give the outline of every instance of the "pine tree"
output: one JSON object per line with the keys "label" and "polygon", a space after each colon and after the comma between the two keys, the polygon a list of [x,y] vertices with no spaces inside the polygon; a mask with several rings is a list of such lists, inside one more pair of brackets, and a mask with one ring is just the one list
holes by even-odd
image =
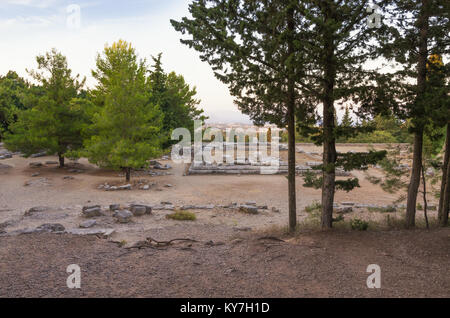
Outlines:
{"label": "pine tree", "polygon": [[11,133],[7,134],[5,142],[9,149],[23,152],[26,156],[38,151],[45,151],[49,154],[58,154],[60,167],[64,166],[66,153],[80,149],[82,145],[81,133],[85,118],[83,111],[76,99],[85,81],[79,81],[77,76],[72,78],[71,71],[68,67],[66,56],[54,50],[36,58],[38,65],[38,71],[29,71],[30,75],[41,85],[42,95],[33,96],[27,101],[33,103],[31,108],[20,112],[18,116],[18,121],[11,126]]}
{"label": "pine tree", "polygon": [[421,175],[423,158],[423,144],[425,127],[435,119],[434,115],[439,103],[430,102],[430,88],[432,84],[427,78],[429,73],[427,69],[428,59],[432,53],[442,55],[449,53],[449,17],[444,14],[450,11],[450,3],[445,0],[392,0],[391,17],[390,31],[387,37],[381,37],[381,52],[385,58],[395,62],[402,67],[400,71],[390,74],[391,84],[386,86],[386,94],[395,94],[395,112],[406,119],[410,120],[410,129],[414,136],[413,165],[408,191],[406,218],[406,227],[415,227],[416,204]]}
{"label": "pine tree", "polygon": [[101,100],[100,111],[94,115],[92,128],[93,134],[86,142],[86,154],[90,162],[94,163],[102,167],[125,170],[126,180],[130,181],[132,169],[138,169],[146,166],[149,159],[159,154],[161,141],[160,134],[162,126],[162,114],[159,107],[149,102],[150,98],[149,80],[145,77],[148,70],[144,60],[138,60],[135,50],[129,43],[121,40],[105,48],[103,54],[97,57],[96,68],[92,73],[98,84],[94,92],[97,102]]}
{"label": "pine tree", "polygon": [[159,53],[157,57],[153,57],[154,64],[149,76],[151,92],[150,102],[159,106],[164,115],[163,126],[163,133],[166,139],[163,144],[164,149],[173,143],[169,140],[173,130],[181,127],[189,129],[193,135],[194,125],[194,120],[204,120],[208,119],[203,114],[203,110],[198,108],[200,101],[194,97],[197,93],[195,87],[191,88],[185,81],[184,77],[173,72],[167,73],[163,70],[161,58],[163,53]]}
{"label": "pine tree", "polygon": [[184,18],[180,21],[170,21],[176,30],[184,34],[189,33],[193,38],[180,41],[201,53],[200,58],[210,64],[217,78],[229,86],[230,92],[235,98],[235,102],[243,113],[248,114],[255,124],[272,123],[281,128],[287,127],[289,148],[288,160],[289,208],[289,230],[294,231],[297,225],[296,216],[295,167],[295,112],[303,105],[303,114],[307,114],[306,105],[301,103],[301,98],[298,92],[298,81],[304,71],[302,68],[301,43],[296,37],[303,28],[301,20],[296,14],[297,1],[290,0],[278,1],[206,0],[196,0],[188,7],[193,19]]}
{"label": "pine tree", "polygon": [[[387,152],[375,152],[352,154],[336,153],[336,140],[340,137],[351,137],[366,130],[366,127],[341,127],[336,125],[336,104],[351,101],[355,104],[362,102],[360,97],[378,95],[379,89],[373,83],[378,77],[378,73],[364,69],[364,63],[372,57],[375,51],[371,40],[380,29],[371,29],[368,24],[368,15],[367,11],[370,1],[337,1],[331,0],[317,1],[311,0],[298,2],[297,8],[298,14],[304,17],[305,28],[301,34],[303,43],[302,48],[308,61],[306,68],[308,70],[301,82],[302,92],[310,97],[310,102],[323,105],[322,126],[317,135],[317,130],[300,123],[300,130],[305,134],[315,133],[316,144],[323,144],[323,164],[319,167],[322,171],[322,176],[313,183],[322,186],[322,228],[332,228],[333,201],[336,189],[351,190],[359,185],[358,179],[354,178],[336,181],[336,168],[341,167],[347,171],[355,169],[365,170],[369,164],[374,164],[385,156]],[[370,105],[375,104],[376,100],[364,100]]]}
{"label": "pine tree", "polygon": [[9,126],[17,120],[18,111],[26,109],[25,108],[23,100],[29,86],[16,72],[9,71],[6,76],[0,76],[0,140],[4,139],[3,138],[3,134],[8,131],[10,132]]}

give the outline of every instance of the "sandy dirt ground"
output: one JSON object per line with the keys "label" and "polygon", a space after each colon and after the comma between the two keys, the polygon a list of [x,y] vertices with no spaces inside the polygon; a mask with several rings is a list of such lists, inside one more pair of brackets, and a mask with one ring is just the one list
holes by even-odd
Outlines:
{"label": "sandy dirt ground", "polygon": [[[46,223],[60,223],[67,229],[78,228],[80,223],[86,220],[81,214],[81,208],[86,205],[102,205],[139,203],[153,205],[166,201],[178,206],[187,205],[223,205],[253,201],[270,208],[256,215],[249,215],[233,209],[193,210],[198,219],[190,223],[165,219],[171,211],[155,211],[150,215],[134,218],[130,224],[117,224],[110,214],[97,218],[97,227],[114,229],[114,233],[106,240],[91,237],[39,234],[0,237],[0,296],[70,297],[75,296],[207,297],[212,296],[285,297],[316,296],[346,297],[399,296],[450,296],[448,268],[449,262],[450,238],[448,229],[411,232],[354,233],[350,232],[311,233],[295,242],[262,242],[256,239],[260,232],[287,225],[287,178],[281,175],[185,176],[186,166],[162,160],[174,167],[169,171],[171,175],[136,177],[154,183],[150,190],[106,191],[98,188],[99,184],[123,182],[119,172],[99,169],[82,159],[61,170],[53,164],[31,169],[29,162],[56,161],[54,156],[29,159],[15,156],[0,162],[12,167],[0,170],[0,224],[7,224],[4,230],[8,232],[33,228]],[[338,192],[335,201],[387,205],[399,197],[395,194],[388,194],[365,180],[362,172],[354,172],[360,179],[361,187],[349,193]],[[184,244],[165,249],[130,250],[117,246],[120,241],[126,248],[150,236],[158,240],[178,238],[189,238],[199,241],[191,246]],[[367,264],[378,263],[387,265],[386,284],[382,291],[368,291],[365,282]],[[303,179],[298,177],[297,195],[298,217],[300,221],[307,217],[304,207],[320,199],[320,191],[302,187]],[[79,291],[69,291],[65,285],[65,267],[73,263],[79,264],[85,274],[84,287]],[[297,164],[320,160],[317,156],[297,154]],[[345,217],[376,218],[375,214],[364,211],[358,211]],[[37,206],[48,207],[44,211],[26,217],[24,211]],[[365,151],[365,147],[343,146],[338,151]],[[320,152],[320,148],[303,144],[300,148],[308,152]],[[74,167],[83,172],[71,172]],[[280,212],[272,211],[273,206]]]}

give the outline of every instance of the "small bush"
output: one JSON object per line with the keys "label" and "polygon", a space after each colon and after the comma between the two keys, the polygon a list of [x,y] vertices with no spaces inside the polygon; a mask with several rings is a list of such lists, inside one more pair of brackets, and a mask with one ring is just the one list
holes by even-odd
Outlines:
{"label": "small bush", "polygon": [[418,203],[417,206],[417,210],[421,210],[420,211],[424,210],[423,206],[421,205],[423,204]]}
{"label": "small bush", "polygon": [[350,224],[351,224],[352,231],[353,230],[365,231],[368,229],[369,225],[369,223],[365,221],[363,221],[359,219],[353,219]]}
{"label": "small bush", "polygon": [[389,206],[385,207],[369,207],[368,210],[370,212],[375,212],[388,213],[392,213],[397,211],[397,208],[394,206]]}
{"label": "small bush", "polygon": [[305,207],[305,211],[308,213],[315,212],[313,211],[318,211],[322,209],[322,207],[321,203],[320,203],[316,201],[314,202],[308,206]]}
{"label": "small bush", "polygon": [[174,220],[183,221],[194,221],[196,220],[196,216],[194,213],[187,211],[177,211],[173,213],[166,216],[166,218]]}

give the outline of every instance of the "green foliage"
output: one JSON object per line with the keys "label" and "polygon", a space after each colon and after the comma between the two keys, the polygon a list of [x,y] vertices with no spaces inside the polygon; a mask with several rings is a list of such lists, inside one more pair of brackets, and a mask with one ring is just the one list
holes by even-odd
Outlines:
{"label": "green foliage", "polygon": [[146,78],[147,67],[144,60],[138,60],[135,50],[131,45],[124,41],[120,41],[105,49],[103,55],[97,58],[97,68],[92,75],[97,79],[98,84],[94,93],[96,100],[103,103],[99,111],[93,118],[92,136],[86,142],[86,154],[90,161],[102,167],[107,167],[115,169],[124,169],[128,171],[132,168],[138,169],[144,167],[149,159],[159,154],[161,141],[160,134],[162,126],[162,114],[158,106],[150,103],[149,83]]}
{"label": "green foliage", "polygon": [[10,125],[14,123],[17,120],[18,112],[25,109],[24,101],[25,95],[27,91],[29,85],[13,71],[9,71],[6,76],[1,76],[0,79],[0,140],[2,140],[4,132],[10,132]]}
{"label": "green foliage", "polygon": [[369,227],[369,223],[365,221],[355,218],[356,219],[352,219],[350,224],[352,229],[353,230],[366,231]]}
{"label": "green foliage", "polygon": [[189,129],[193,136],[194,124],[194,120],[203,120],[207,119],[203,114],[203,110],[198,108],[200,101],[195,99],[196,91],[195,87],[191,88],[185,81],[184,77],[173,72],[168,74],[163,71],[161,59],[162,55],[160,52],[157,57],[153,57],[154,64],[149,76],[150,92],[150,102],[155,105],[159,106],[164,115],[162,132],[167,140],[164,141],[164,149],[172,143],[169,140],[171,132],[175,129],[181,127]]}
{"label": "green foliage", "polygon": [[312,204],[305,207],[305,211],[308,213],[310,213],[316,211],[320,211],[322,208],[322,206],[320,202],[316,202],[316,201],[312,203]]}
{"label": "green foliage", "polygon": [[85,104],[76,99],[85,81],[78,81],[78,76],[72,78],[71,71],[68,67],[66,57],[54,50],[36,58],[38,65],[38,71],[29,71],[30,75],[41,85],[41,94],[28,98],[26,103],[33,102],[32,108],[23,110],[18,113],[18,121],[10,126],[11,133],[6,134],[5,144],[9,149],[23,152],[26,156],[38,151],[45,151],[50,154],[57,154],[62,161],[67,152],[82,148],[82,141],[81,132],[86,119],[84,112]]}
{"label": "green foliage", "polygon": [[174,220],[183,221],[194,221],[196,220],[196,216],[194,213],[187,211],[175,211],[174,213],[166,215],[166,218]]}
{"label": "green foliage", "polygon": [[368,210],[370,212],[374,212],[389,213],[393,213],[397,211],[396,207],[394,206],[389,206],[385,207],[369,207]]}

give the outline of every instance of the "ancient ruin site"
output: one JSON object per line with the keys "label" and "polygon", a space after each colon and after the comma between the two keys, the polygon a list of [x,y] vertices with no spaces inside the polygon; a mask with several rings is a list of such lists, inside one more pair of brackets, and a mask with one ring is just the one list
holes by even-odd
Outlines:
{"label": "ancient ruin site", "polygon": [[[59,168],[56,157],[37,154],[28,159],[1,148],[0,152],[5,159],[1,160],[0,215],[2,255],[9,255],[2,263],[1,280],[4,287],[1,296],[138,296],[142,293],[151,296],[183,297],[187,294],[200,297],[243,297],[251,295],[265,297],[338,297],[429,296],[429,292],[438,297],[447,295],[449,282],[446,278],[438,283],[437,276],[445,277],[446,268],[439,270],[438,265],[448,264],[448,248],[449,231],[445,229],[429,231],[420,228],[412,232],[389,229],[389,223],[400,223],[405,211],[404,203],[393,204],[399,195],[385,193],[380,187],[366,180],[367,175],[381,174],[375,165],[365,172],[350,172],[361,179],[361,187],[349,193],[337,192],[335,214],[343,220],[362,219],[378,226],[369,232],[353,232],[344,225],[329,233],[313,230],[318,219],[310,209],[320,200],[320,190],[299,186],[297,190],[298,217],[301,234],[294,237],[286,236],[287,204],[287,182],[285,174],[265,175],[250,173],[246,165],[228,164],[233,172],[217,173],[217,165],[211,165],[209,173],[189,174],[192,164],[174,164],[167,156],[151,161],[149,169],[133,171],[131,184],[124,181],[123,173],[99,168],[82,159],[68,162],[65,168]],[[62,260],[67,263],[81,263],[91,282],[81,291],[67,290],[64,280],[55,280],[46,274],[62,265]],[[389,265],[389,276],[385,278],[386,287],[381,291],[366,290],[364,279],[365,272],[364,261]],[[311,144],[297,144],[296,164],[306,170],[320,159],[321,149]],[[344,152],[368,151],[368,145],[338,145],[338,150]],[[178,211],[193,213],[195,220],[175,220],[167,217]],[[284,281],[274,289],[271,283],[254,286],[262,277]],[[436,219],[436,202],[429,202],[429,219]],[[435,280],[424,279],[422,268],[429,268],[428,275],[436,276]],[[43,279],[49,285],[44,289],[32,288]],[[411,164],[410,155],[403,155],[402,163],[405,167]],[[414,262],[416,267],[404,270],[402,262]],[[112,287],[102,280],[113,276],[116,286]],[[319,278],[318,271],[329,271],[326,281]],[[198,283],[191,280],[200,272],[205,273]],[[280,158],[286,158],[287,152],[281,145]],[[411,290],[409,283],[427,287]],[[300,170],[296,180],[301,186],[303,179]],[[302,264],[300,268],[288,269],[295,262]],[[382,150],[391,145],[371,145]],[[423,223],[423,211],[418,211],[418,219]],[[147,275],[142,276],[139,267],[141,263]],[[167,284],[177,284],[177,289],[170,289]],[[411,251],[403,250],[405,245],[414,247]],[[36,273],[35,278],[27,279],[31,273]],[[293,288],[298,283],[302,288]]]}
{"label": "ancient ruin site", "polygon": [[[45,299],[117,298],[97,310],[129,309],[126,298],[143,298],[143,314],[222,316],[236,314],[272,314],[284,318],[283,311],[300,315],[325,309],[344,314],[388,313],[382,298],[401,299],[401,311],[414,306],[402,304],[406,298],[450,298],[450,0],[130,0],[124,1],[0,0],[0,209],[0,298],[15,311],[29,306],[17,306],[18,300],[35,304]],[[34,311],[64,315],[69,308],[85,309],[84,305]],[[358,311],[354,304],[365,306]]]}

